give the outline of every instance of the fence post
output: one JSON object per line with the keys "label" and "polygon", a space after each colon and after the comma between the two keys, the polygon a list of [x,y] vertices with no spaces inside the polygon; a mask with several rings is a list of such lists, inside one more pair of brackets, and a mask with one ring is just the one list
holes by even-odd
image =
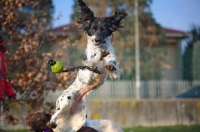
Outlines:
{"label": "fence post", "polygon": [[135,65],[136,75],[136,99],[139,100],[140,98],[140,85],[141,87],[140,80],[140,63],[139,48],[139,31],[138,16],[138,0],[135,0],[135,50],[136,56],[135,54],[136,58],[135,60],[136,66]]}

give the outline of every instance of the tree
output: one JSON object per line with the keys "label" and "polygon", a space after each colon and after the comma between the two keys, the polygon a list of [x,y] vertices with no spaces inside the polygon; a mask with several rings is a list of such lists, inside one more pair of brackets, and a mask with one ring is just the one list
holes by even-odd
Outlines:
{"label": "tree", "polygon": [[200,80],[200,68],[199,70],[200,62],[199,60],[200,56],[200,51],[199,53],[200,49],[200,41],[198,41],[194,43],[193,58],[192,59],[193,69],[192,67],[193,79],[196,80]]}
{"label": "tree", "polygon": [[[192,36],[186,39],[187,43],[187,46],[183,55],[183,72],[182,70],[183,75],[183,79],[186,80],[191,80],[195,79],[193,74],[193,69],[194,65],[193,60],[194,54],[197,54],[192,52],[194,52],[194,45],[199,43],[197,43],[200,39],[200,27],[199,27],[196,25],[192,25],[191,30],[189,32],[191,35]],[[196,51],[198,49],[195,49],[195,53]],[[196,59],[196,56],[195,57]]]}
{"label": "tree", "polygon": [[51,27],[52,19],[52,15],[54,8],[52,4],[52,0],[0,0],[0,20],[1,34],[5,38],[8,51],[6,56],[7,60],[7,75],[16,91],[20,93],[22,99],[30,103],[35,108],[41,105],[41,101],[44,99],[44,95],[48,92],[49,89],[55,89],[61,87],[68,87],[70,80],[73,80],[74,76],[74,73],[62,74],[56,75],[51,73],[48,69],[47,63],[48,59],[53,58],[58,58],[62,59],[65,54],[64,50],[71,45],[69,43],[69,38],[66,38],[64,42],[58,45],[54,45],[56,42],[56,36],[50,31]]}
{"label": "tree", "polygon": [[[123,70],[125,74],[120,79],[135,79],[135,58],[134,60],[135,53],[134,46],[135,38],[134,21],[135,17],[134,4],[134,0],[100,0],[102,1],[96,0],[84,0],[92,9],[95,15],[99,17],[109,16],[114,13],[116,9],[125,8],[129,15],[123,22],[124,28],[119,30],[119,32],[115,33],[112,40],[112,44],[114,45],[117,56],[118,63]],[[140,47],[141,59],[140,57],[141,65],[141,77],[143,80],[150,79],[160,79],[160,73],[162,66],[164,54],[164,50],[162,48],[158,47],[165,42],[164,34],[160,25],[154,19],[150,9],[150,5],[152,2],[152,0],[139,0],[139,20],[140,42]],[[78,14],[76,12],[72,15],[72,19],[76,20],[74,16]],[[77,10],[76,1],[73,9],[76,11]],[[101,5],[101,7],[98,6]]]}

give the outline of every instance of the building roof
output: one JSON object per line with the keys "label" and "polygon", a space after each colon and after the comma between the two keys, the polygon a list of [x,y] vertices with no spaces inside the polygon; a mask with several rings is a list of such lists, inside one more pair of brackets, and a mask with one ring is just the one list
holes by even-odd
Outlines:
{"label": "building roof", "polygon": [[[53,29],[52,31],[58,35],[64,35],[75,34],[79,33],[79,29],[78,25],[74,24],[70,24],[61,26],[58,27]],[[182,38],[184,38],[190,36],[190,34],[183,31],[178,30],[169,28],[163,27],[163,30],[166,36],[167,37]]]}
{"label": "building roof", "polygon": [[69,25],[65,25],[57,27],[51,30],[52,31],[57,35],[60,36],[69,36],[77,34],[79,35],[79,31],[77,30],[79,30],[77,25],[73,24],[67,24]]}
{"label": "building roof", "polygon": [[59,26],[59,27],[53,29],[53,31],[67,31],[68,30],[73,31],[74,29],[74,31],[78,29],[76,25],[74,24],[70,24],[68,25]]}
{"label": "building roof", "polygon": [[164,32],[166,36],[166,37],[170,37],[183,38],[190,36],[190,34],[183,31],[178,30],[174,29],[167,28],[163,27]]}

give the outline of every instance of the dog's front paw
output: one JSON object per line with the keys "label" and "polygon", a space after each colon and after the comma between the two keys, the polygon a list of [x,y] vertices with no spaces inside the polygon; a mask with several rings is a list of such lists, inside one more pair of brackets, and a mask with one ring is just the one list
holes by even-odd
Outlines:
{"label": "dog's front paw", "polygon": [[101,51],[100,59],[98,60],[103,60],[103,58],[110,54],[108,51]]}
{"label": "dog's front paw", "polygon": [[107,65],[106,64],[105,69],[109,71],[113,71],[117,69],[112,65]]}
{"label": "dog's front paw", "polygon": [[55,123],[51,121],[49,122],[48,122],[47,126],[51,128],[56,128],[57,127],[56,123]]}

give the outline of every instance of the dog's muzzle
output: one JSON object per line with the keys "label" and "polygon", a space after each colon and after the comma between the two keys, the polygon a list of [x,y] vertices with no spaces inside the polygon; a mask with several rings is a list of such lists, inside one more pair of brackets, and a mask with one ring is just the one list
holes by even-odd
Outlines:
{"label": "dog's muzzle", "polygon": [[102,41],[101,40],[100,38],[96,38],[94,39],[95,45],[100,45]]}

